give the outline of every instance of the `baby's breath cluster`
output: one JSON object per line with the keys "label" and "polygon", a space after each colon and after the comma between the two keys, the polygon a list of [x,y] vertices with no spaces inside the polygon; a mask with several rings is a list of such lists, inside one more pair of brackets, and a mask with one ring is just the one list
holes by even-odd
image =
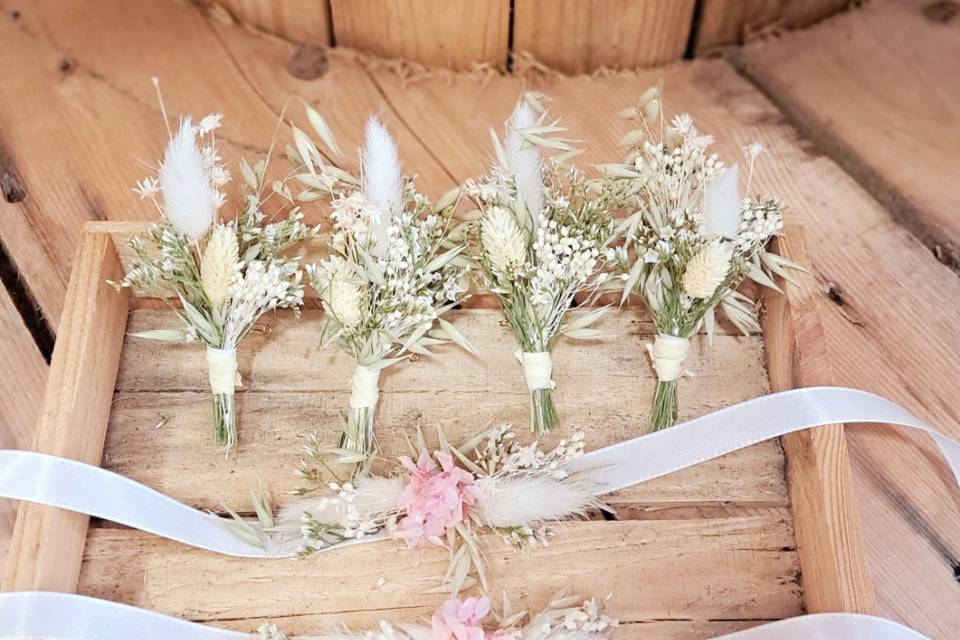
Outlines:
{"label": "baby's breath cluster", "polygon": [[[617,256],[607,245],[616,228],[610,214],[614,200],[602,182],[591,181],[566,160],[577,151],[567,141],[554,135],[565,129],[548,120],[537,94],[529,94],[518,105],[507,125],[503,141],[495,137],[497,159],[488,176],[468,182],[465,189],[479,209],[479,218],[473,226],[472,247],[481,269],[483,285],[497,296],[520,347],[528,389],[531,393],[531,428],[538,433],[548,432],[558,421],[552,397],[550,345],[560,331],[573,338],[593,338],[597,333],[588,327],[600,314],[588,314],[566,324],[566,314],[579,295],[585,303],[607,283],[610,277],[604,270],[607,261]],[[563,152],[544,160],[539,150],[550,149]]]}
{"label": "baby's breath cluster", "polygon": [[472,352],[472,348],[466,338],[442,316],[465,298],[468,281],[464,246],[451,239],[452,218],[459,192],[450,193],[435,205],[415,189],[413,181],[402,176],[396,146],[384,127],[374,118],[367,124],[362,180],[326,164],[313,143],[295,128],[299,156],[310,157],[309,171],[297,177],[310,187],[307,198],[327,197],[331,202],[332,231],[329,257],[307,267],[310,283],[317,292],[326,313],[324,344],[333,344],[351,355],[358,365],[351,381],[351,400],[345,415],[341,449],[367,455],[375,450],[373,427],[380,371],[413,355],[431,355],[430,347],[451,341]]}
{"label": "baby's breath cluster", "polygon": [[221,125],[219,113],[201,119],[198,125],[186,118],[171,139],[156,175],[139,181],[134,191],[155,205],[162,218],[142,236],[131,237],[132,265],[116,288],[133,288],[146,295],[180,302],[174,309],[183,322],[183,331],[150,331],[135,335],[154,339],[196,341],[207,345],[211,387],[214,393],[214,429],[217,443],[229,449],[236,441],[234,397],[236,375],[236,347],[261,316],[275,309],[300,307],[303,299],[302,271],[297,258],[282,255],[287,248],[317,234],[317,229],[305,226],[300,208],[290,203],[270,215],[280,219],[267,223],[264,208],[267,198],[261,198],[266,160],[259,162],[256,171],[243,164],[247,192],[237,221],[219,221],[217,211],[226,201],[220,188],[231,179],[216,148],[215,130]]}
{"label": "baby's breath cluster", "polygon": [[[779,233],[783,225],[783,203],[775,197],[740,197],[738,166],[726,167],[710,149],[714,139],[698,131],[689,115],[681,114],[666,122],[658,89],[647,90],[637,106],[620,113],[640,125],[625,135],[621,144],[629,149],[623,162],[602,165],[609,189],[620,199],[628,215],[618,229],[625,238],[617,261],[624,273],[623,302],[634,291],[647,302],[659,332],[650,350],[659,381],[650,424],[655,430],[673,424],[677,417],[676,380],[682,374],[690,337],[705,324],[711,339],[717,305],[744,334],[758,329],[753,303],[736,290],[745,277],[774,288],[773,274],[786,276],[786,268],[794,265],[765,249],[770,238]],[[750,192],[754,163],[762,148],[755,143],[745,149],[750,164],[745,189]]]}

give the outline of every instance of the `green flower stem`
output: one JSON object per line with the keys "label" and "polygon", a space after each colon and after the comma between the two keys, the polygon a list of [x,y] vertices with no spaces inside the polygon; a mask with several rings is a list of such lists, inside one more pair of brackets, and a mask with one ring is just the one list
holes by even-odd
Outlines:
{"label": "green flower stem", "polygon": [[658,380],[653,400],[651,412],[648,423],[650,431],[658,431],[674,425],[678,417],[678,394],[677,379],[667,381]]}
{"label": "green flower stem", "polygon": [[235,397],[234,393],[213,394],[213,412],[214,432],[216,443],[228,451],[236,444],[237,437],[236,422]]}
{"label": "green flower stem", "polygon": [[339,445],[341,449],[357,452],[369,456],[375,452],[374,425],[375,405],[374,407],[352,408],[348,409],[344,419],[344,426]]}
{"label": "green flower stem", "polygon": [[553,390],[549,388],[542,388],[531,391],[531,425],[532,431],[538,435],[543,435],[548,433],[559,424],[559,419],[553,399]]}

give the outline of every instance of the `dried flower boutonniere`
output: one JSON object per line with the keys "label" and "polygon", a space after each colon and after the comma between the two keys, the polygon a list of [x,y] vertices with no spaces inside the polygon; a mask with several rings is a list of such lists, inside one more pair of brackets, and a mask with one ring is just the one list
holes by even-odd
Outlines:
{"label": "dried flower boutonniere", "polygon": [[177,132],[172,133],[156,175],[141,180],[135,191],[155,205],[162,218],[143,236],[131,237],[132,266],[116,287],[132,287],[147,295],[180,301],[174,309],[183,322],[185,329],[140,332],[132,335],[159,340],[205,343],[210,385],[213,393],[214,434],[217,444],[229,450],[236,442],[235,388],[238,383],[236,348],[262,315],[274,309],[300,307],[303,297],[302,273],[297,258],[280,255],[288,247],[316,234],[317,230],[304,225],[299,207],[283,207],[273,215],[282,216],[277,222],[267,223],[262,208],[262,177],[267,160],[258,164],[256,172],[244,163],[244,174],[250,174],[244,208],[235,221],[223,222],[217,214],[226,199],[220,189],[231,178],[218,155],[214,131],[220,126],[220,113],[203,118],[198,124],[185,117]]}
{"label": "dried flower boutonniere", "polygon": [[[574,640],[591,640],[609,637],[612,630],[618,626],[618,621],[606,614],[606,601],[594,598],[584,601],[561,593],[554,596],[544,610],[534,615],[524,611],[514,612],[508,600],[505,596],[502,611],[495,613],[491,611],[491,603],[488,597],[451,598],[445,601],[430,618],[429,624],[393,624],[382,620],[377,629],[365,632],[352,632],[345,628],[337,629],[324,635],[310,636],[312,640]],[[260,640],[290,640],[274,623],[259,626],[256,638]],[[488,617],[494,617],[494,624],[484,623]]]}
{"label": "dried flower boutonniere", "polygon": [[[467,184],[468,193],[480,209],[480,218],[473,228],[473,247],[487,288],[496,295],[520,348],[518,354],[531,397],[531,429],[539,435],[548,432],[559,423],[553,399],[551,344],[558,333],[581,339],[598,337],[599,332],[589,327],[606,311],[602,307],[567,321],[566,313],[575,302],[588,305],[610,277],[601,270],[606,260],[614,258],[614,250],[606,246],[616,229],[610,214],[613,202],[602,183],[589,181],[567,160],[578,152],[568,141],[554,136],[565,129],[548,120],[536,94],[529,94],[517,106],[506,126],[506,135],[502,142],[493,134],[496,159],[489,175]],[[539,149],[552,149],[562,153],[543,159]]]}
{"label": "dried flower boutonniere", "polygon": [[[620,228],[630,257],[623,264],[625,275],[623,302],[634,291],[647,302],[659,334],[648,348],[658,379],[649,424],[653,431],[675,424],[678,414],[677,380],[683,373],[691,336],[705,326],[709,340],[713,339],[715,310],[718,305],[737,328],[746,334],[760,329],[752,300],[736,290],[745,277],[777,290],[772,274],[789,277],[787,270],[798,266],[765,249],[770,238],[782,229],[784,205],[776,196],[740,197],[738,165],[727,168],[709,150],[713,137],[699,133],[688,115],[677,115],[669,124],[665,122],[659,91],[653,87],[642,96],[639,106],[622,111],[621,116],[639,121],[640,127],[625,134],[622,144],[631,148],[623,162],[602,166],[629,213]],[[750,163],[745,188],[749,194],[755,161],[762,149],[758,143],[745,148]]]}
{"label": "dried flower boutonniere", "polygon": [[319,497],[305,497],[283,507],[275,518],[265,500],[256,505],[259,524],[237,519],[230,523],[234,533],[277,554],[308,554],[380,534],[403,540],[410,548],[429,543],[449,548],[452,562],[442,581],[455,594],[470,583],[474,570],[487,589],[475,529],[492,530],[517,547],[545,542],[550,533],[549,522],[585,514],[588,509],[605,509],[586,481],[572,475],[563,468],[584,453],[583,434],[577,433],[546,452],[536,443],[519,445],[509,424],[484,431],[455,448],[440,433],[440,450],[429,451],[421,432],[410,457],[400,456],[397,474],[386,476],[371,474],[369,464],[349,482],[321,483],[319,479],[329,467],[314,436],[306,448],[311,460],[303,462],[297,474],[314,485],[294,492],[303,495],[319,492]]}
{"label": "dried flower boutonniere", "polygon": [[340,445],[345,454],[340,460],[359,462],[375,450],[374,417],[379,394],[379,378],[384,369],[408,359],[412,354],[431,356],[429,348],[450,341],[473,353],[472,345],[443,315],[466,298],[468,261],[460,255],[465,247],[450,240],[452,217],[460,192],[450,192],[434,205],[415,189],[412,180],[402,177],[396,145],[379,120],[371,119],[366,126],[366,141],[362,153],[362,180],[324,163],[312,142],[295,128],[299,156],[312,158],[309,173],[299,176],[317,196],[332,199],[333,234],[330,241],[331,256],[307,267],[311,285],[317,290],[327,316],[323,339],[350,354],[356,362]]}

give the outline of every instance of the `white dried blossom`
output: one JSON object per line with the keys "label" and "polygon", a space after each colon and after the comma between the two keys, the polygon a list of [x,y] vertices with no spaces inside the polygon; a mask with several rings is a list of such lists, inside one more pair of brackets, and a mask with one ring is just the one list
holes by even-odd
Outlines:
{"label": "white dried blossom", "polygon": [[205,116],[198,122],[198,131],[201,135],[205,135],[209,134],[221,126],[222,113],[212,113]]}
{"label": "white dried blossom", "polygon": [[333,276],[330,281],[327,297],[330,312],[334,315],[341,324],[348,328],[354,327],[363,320],[364,312],[364,293],[344,267]]}
{"label": "white dried blossom", "polygon": [[522,231],[509,211],[502,207],[492,206],[486,213],[481,224],[481,240],[486,256],[495,272],[502,274],[508,274],[513,269],[523,266],[526,261],[527,242]]}
{"label": "white dried blossom", "polygon": [[208,240],[202,256],[200,268],[201,283],[213,310],[219,310],[228,297],[240,274],[239,249],[235,227],[231,224],[223,224],[215,226]]}
{"label": "white dried blossom", "polygon": [[712,242],[706,245],[691,258],[687,264],[682,279],[683,290],[693,298],[707,299],[711,298],[724,281],[730,271],[733,252],[727,243]]}
{"label": "white dried blossom", "polygon": [[136,187],[131,190],[140,195],[140,199],[152,199],[160,194],[160,185],[158,179],[154,176],[147,176],[147,177],[137,182]]}

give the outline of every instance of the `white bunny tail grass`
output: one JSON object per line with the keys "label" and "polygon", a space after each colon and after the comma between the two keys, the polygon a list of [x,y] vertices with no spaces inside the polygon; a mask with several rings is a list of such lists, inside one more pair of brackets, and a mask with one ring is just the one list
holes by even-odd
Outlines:
{"label": "white bunny tail grass", "polygon": [[403,208],[403,185],[397,148],[394,141],[386,129],[377,118],[371,117],[366,124],[366,139],[362,154],[363,176],[363,194],[368,203],[375,205],[379,212],[377,219],[371,221],[371,230],[375,252],[379,257],[386,252],[388,232],[393,216],[399,215]]}
{"label": "white bunny tail grass", "polygon": [[203,236],[213,222],[219,199],[218,193],[212,185],[196,140],[197,130],[189,117],[182,121],[179,131],[170,140],[166,148],[163,162],[159,171],[159,180],[164,202],[164,214],[176,231],[194,239]]}
{"label": "white bunny tail grass", "polygon": [[707,183],[704,188],[704,224],[706,232],[721,238],[733,239],[737,237],[739,231],[741,200],[738,189],[739,175],[738,164],[733,164],[725,172]]}
{"label": "white bunny tail grass", "polygon": [[532,109],[524,100],[517,104],[508,124],[505,143],[505,153],[509,172],[514,178],[518,192],[524,203],[530,216],[534,229],[537,225],[543,206],[542,159],[538,149],[525,141],[519,131],[535,126],[537,119]]}
{"label": "white bunny tail grass", "polygon": [[589,490],[569,480],[561,480],[542,475],[537,476],[497,477],[483,482],[485,498],[482,502],[481,520],[486,525],[493,527],[508,527],[530,525],[584,515],[589,508],[602,508],[603,506]]}

